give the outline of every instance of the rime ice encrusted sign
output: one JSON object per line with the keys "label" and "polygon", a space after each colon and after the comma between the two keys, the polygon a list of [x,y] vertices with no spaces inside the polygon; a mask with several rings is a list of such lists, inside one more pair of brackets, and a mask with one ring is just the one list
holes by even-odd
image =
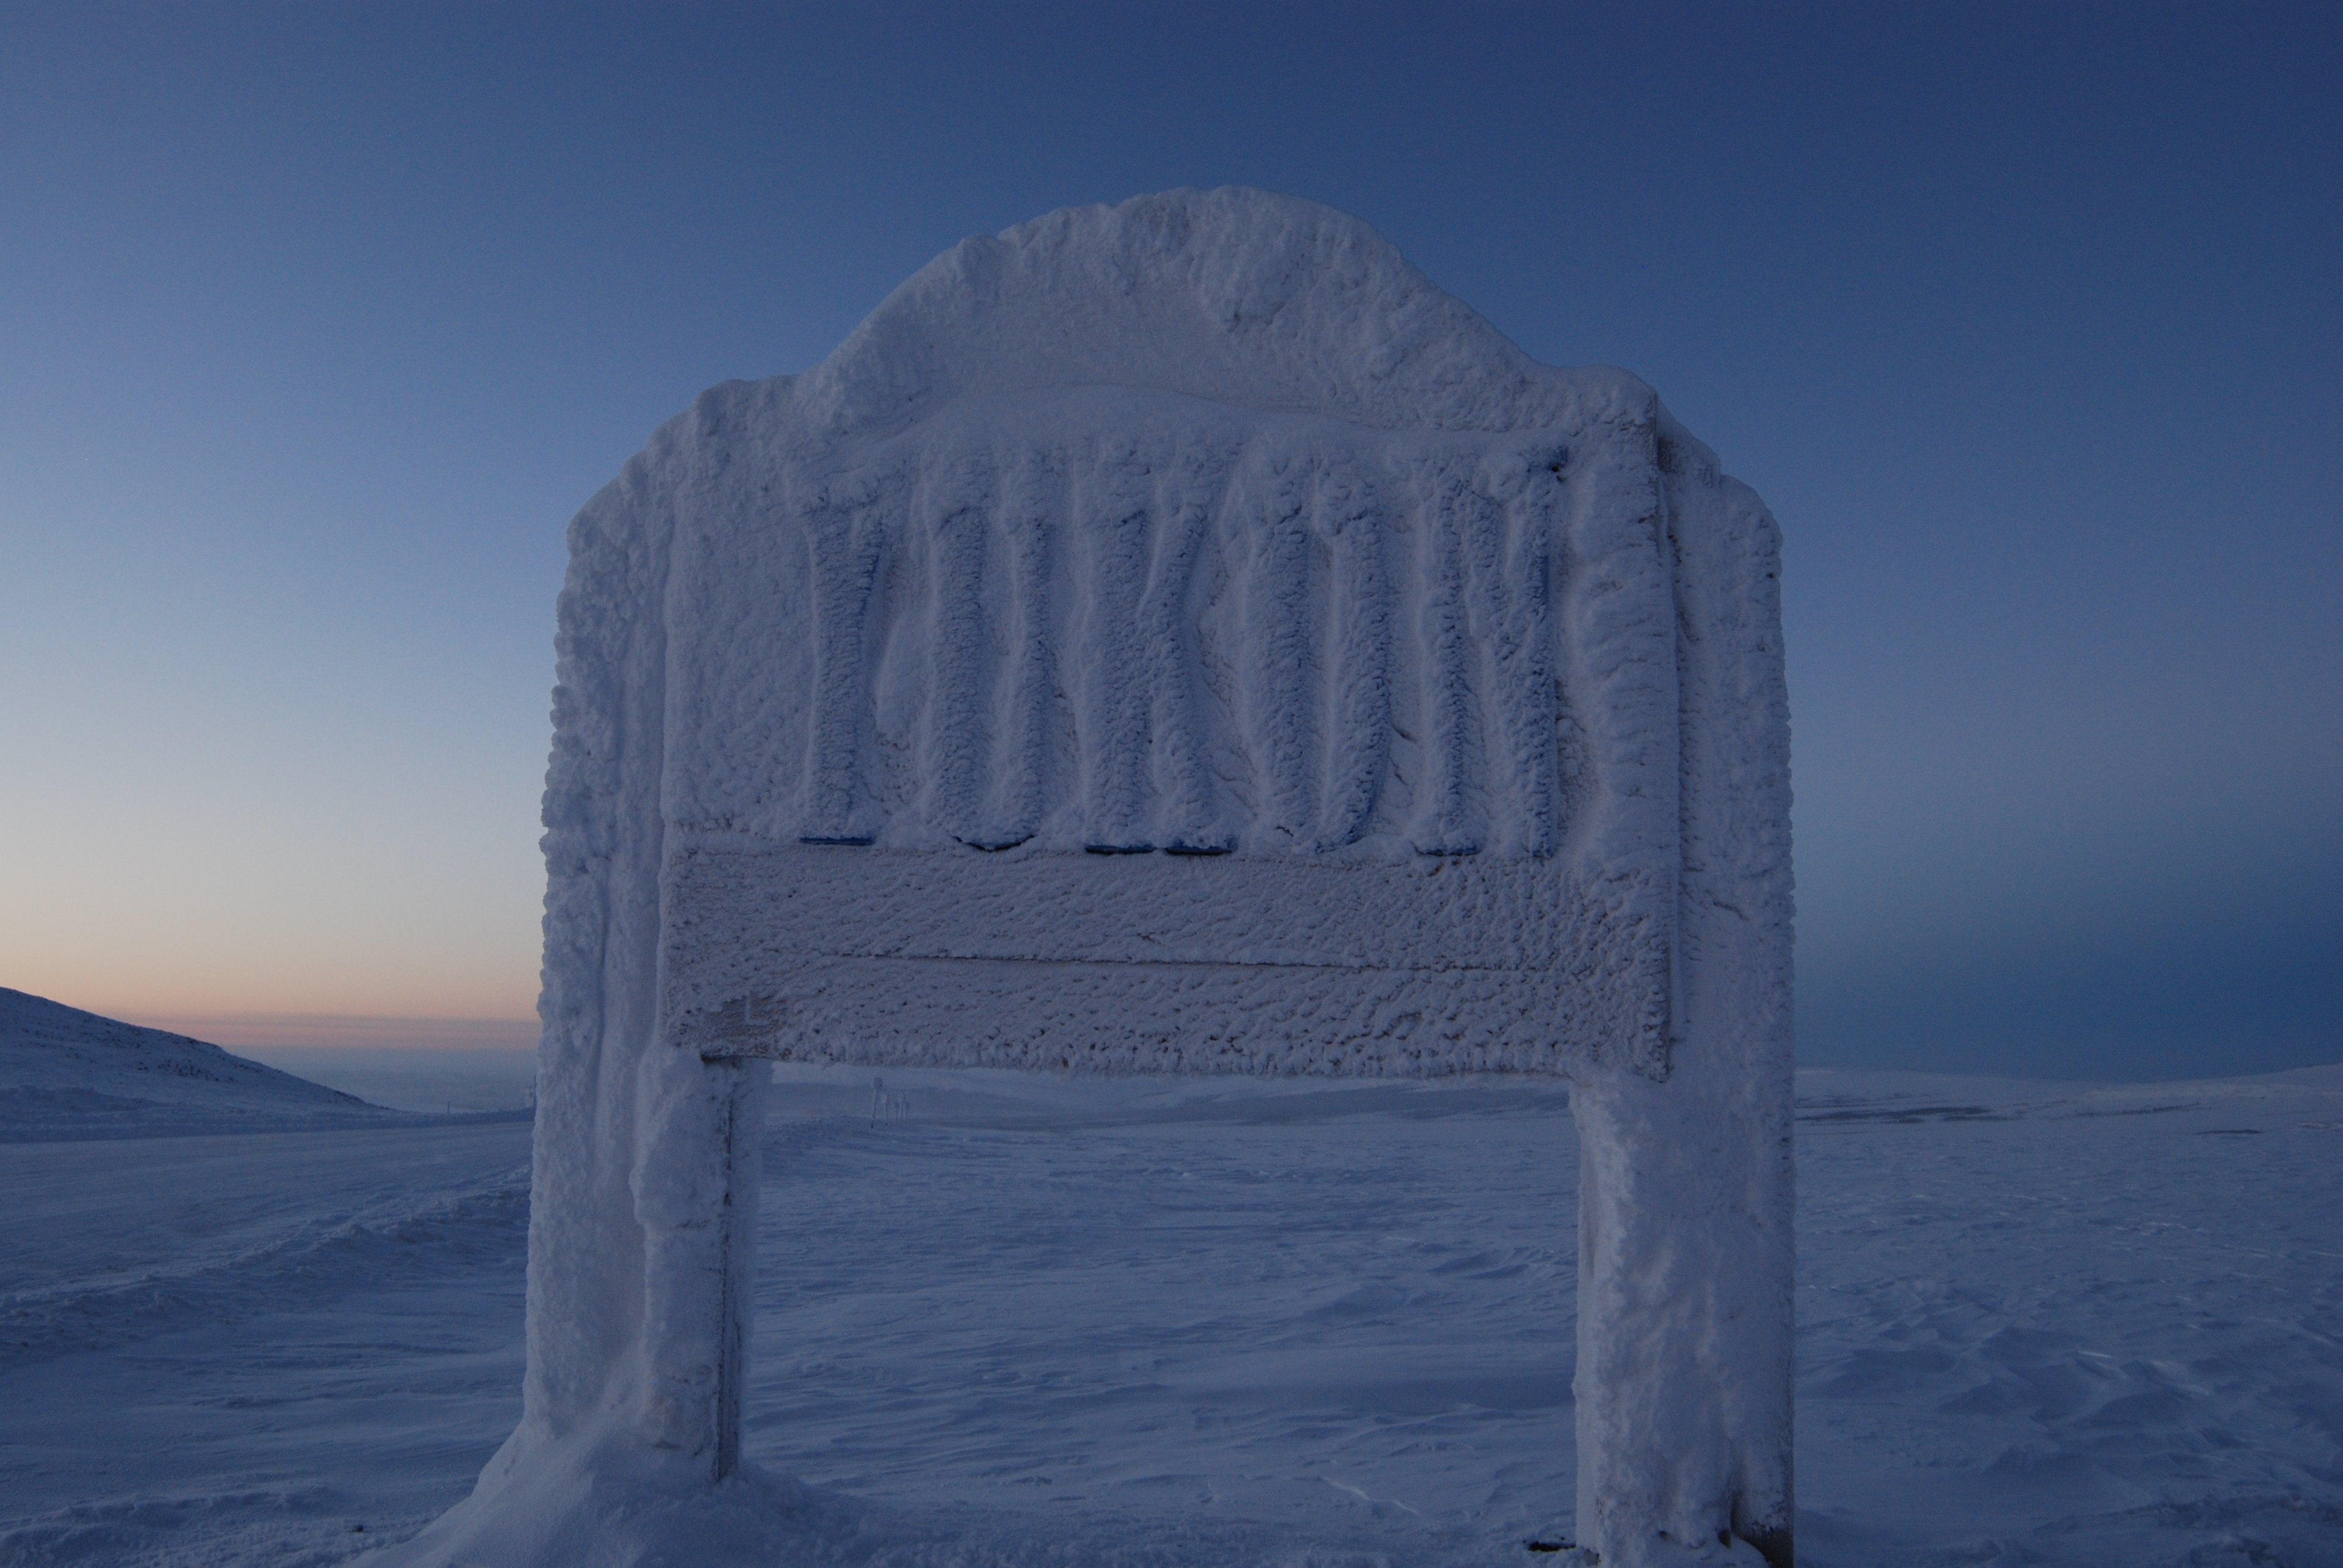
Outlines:
{"label": "rime ice encrusted sign", "polygon": [[1196,866],[1168,854],[1147,865],[1039,849],[990,860],[880,849],[863,857],[693,849],[670,863],[667,1011],[676,1040],[709,1060],[745,1057],[1151,1073],[1300,1073],[1375,1077],[1497,1071],[1557,1074],[1609,1049],[1641,1070],[1664,1075],[1669,1000],[1665,933],[1606,916],[1553,866],[1460,857],[1415,865],[1229,857]]}
{"label": "rime ice encrusted sign", "polygon": [[1773,521],[1632,376],[1535,365],[1354,220],[1308,203],[1235,189],[1067,211],[950,251],[902,286],[830,360],[806,376],[718,387],[664,429],[573,526],[547,818],[550,876],[526,1415],[499,1465],[514,1474],[584,1443],[687,1457],[710,1481],[735,1468],[759,1059],[1092,1072],[1567,1076],[1584,1150],[1577,1385],[1580,1540],[1606,1563],[1790,1561],[1790,1272],[1787,748]]}

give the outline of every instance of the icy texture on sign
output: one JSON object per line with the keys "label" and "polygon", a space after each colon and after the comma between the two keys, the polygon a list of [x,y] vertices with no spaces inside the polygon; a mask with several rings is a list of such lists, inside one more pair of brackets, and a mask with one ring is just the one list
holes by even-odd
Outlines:
{"label": "icy texture on sign", "polygon": [[1673,835],[1674,635],[1648,391],[1624,374],[1538,367],[1351,219],[1308,204],[1230,190],[1071,212],[956,247],[902,286],[831,359],[807,377],[718,387],[653,455],[695,479],[669,557],[671,699],[669,812],[679,827],[736,829],[777,841],[1133,850],[1553,855],[1584,794],[1643,795],[1651,811],[1619,810],[1626,836]]}
{"label": "icy texture on sign", "polygon": [[672,869],[669,900],[668,1025],[680,1043],[712,1057],[966,1062],[1054,1070],[1387,1075],[1466,1071],[1564,1072],[1578,1041],[1611,1040],[1624,1059],[1656,1071],[1664,1064],[1667,971],[1664,949],[1606,940],[1595,906],[1573,879],[1539,862],[1493,858],[1402,864],[1165,858],[1148,865],[1082,855],[935,857],[883,850],[687,855]]}
{"label": "icy texture on sign", "polygon": [[[1537,367],[1352,220],[1310,205],[1232,190],[1069,213],[956,248],[910,281],[816,372],[712,391],[579,520],[581,565],[605,518],[638,528],[628,571],[657,574],[666,952],[662,1011],[675,1034],[709,1050],[878,1061],[1268,1071],[1554,1070],[1604,1051],[1664,1071],[1677,890],[1678,687],[1671,564],[1651,399],[1631,377]],[[1472,886],[1518,886],[1547,913],[1516,930],[1503,899],[1396,954],[1312,943],[1323,900],[1347,900],[1370,925],[1412,922],[1432,885],[1424,861],[1470,859]],[[1098,877],[1056,858],[1125,860],[1131,898],[1186,922],[1176,965],[1142,922],[1107,940],[1053,889]],[[876,907],[957,935],[916,953],[864,917]],[[1276,860],[1359,868],[1336,882],[1274,871]],[[936,853],[839,867],[819,858],[870,849]],[[1182,874],[1157,857],[1232,859],[1215,874]]]}
{"label": "icy texture on sign", "polygon": [[687,820],[792,841],[1202,853],[1342,850],[1369,840],[1386,852],[1551,854],[1559,847],[1582,747],[1561,695],[1555,604],[1564,528],[1598,481],[1573,484],[1552,432],[1498,441],[1392,433],[1153,393],[1095,390],[946,409],[838,471],[779,466],[762,498],[766,513],[687,567],[695,602],[720,585],[742,618],[685,633],[677,684],[681,732],[716,739],[680,762],[676,809]]}

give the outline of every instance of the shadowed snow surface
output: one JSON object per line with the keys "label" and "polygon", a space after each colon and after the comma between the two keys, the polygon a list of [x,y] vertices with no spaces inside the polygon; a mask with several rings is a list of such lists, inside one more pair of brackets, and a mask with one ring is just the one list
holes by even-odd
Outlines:
{"label": "shadowed snow surface", "polygon": [[[810,1076],[776,1088],[747,1433],[752,1461],[807,1483],[747,1492],[793,1562],[869,1564],[1534,1563],[1521,1541],[1568,1537],[1575,1143],[1562,1095],[1479,1088],[1161,1085],[901,1073]],[[1834,1568],[1994,1564],[2343,1564],[2343,1068],[2249,1080],[2113,1088],[1815,1071],[1802,1076],[1801,1562]],[[465,1493],[518,1412],[528,1129],[513,1124],[144,1141],[0,1148],[0,1563],[329,1563],[412,1531]]]}

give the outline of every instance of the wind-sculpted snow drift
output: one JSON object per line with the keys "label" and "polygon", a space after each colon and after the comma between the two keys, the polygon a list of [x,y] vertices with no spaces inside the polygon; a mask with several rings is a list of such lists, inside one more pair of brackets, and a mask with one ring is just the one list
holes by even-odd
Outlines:
{"label": "wind-sculpted snow drift", "polygon": [[828,361],[805,376],[717,387],[659,435],[573,525],[546,814],[549,880],[526,1419],[471,1501],[418,1543],[418,1560],[549,1560],[553,1513],[669,1514],[611,1501],[678,1475],[732,1475],[760,1058],[1149,1072],[1568,1075],[1583,1137],[1579,1533],[1609,1563],[1789,1560],[1788,762],[1772,519],[1626,373],[1537,366],[1356,221],[1308,202],[1231,189],[1066,211],[950,251],[900,288]]}

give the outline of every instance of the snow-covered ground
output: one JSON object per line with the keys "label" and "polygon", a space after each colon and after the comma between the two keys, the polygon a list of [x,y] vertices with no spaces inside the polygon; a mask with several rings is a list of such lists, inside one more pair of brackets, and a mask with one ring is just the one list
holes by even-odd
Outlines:
{"label": "snow-covered ground", "polygon": [[[1522,1542],[1569,1536],[1575,1140],[1560,1094],[1470,1087],[1154,1084],[897,1073],[798,1079],[774,1091],[748,1442],[755,1462],[870,1501],[863,1526],[829,1540],[830,1560],[880,1563],[1533,1563]],[[2343,1067],[2252,1080],[2113,1088],[1824,1071],[1801,1075],[1800,1561],[1817,1565],[2343,1563]],[[0,1145],[0,1563],[327,1563],[410,1530],[460,1495],[518,1415],[528,1127],[509,1123]]]}

